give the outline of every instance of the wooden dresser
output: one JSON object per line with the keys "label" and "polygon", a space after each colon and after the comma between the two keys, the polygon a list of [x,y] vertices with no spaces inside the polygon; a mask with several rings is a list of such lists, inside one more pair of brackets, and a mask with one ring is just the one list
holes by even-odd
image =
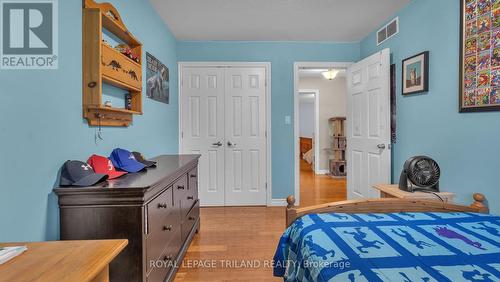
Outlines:
{"label": "wooden dresser", "polygon": [[122,253],[110,264],[110,281],[146,281],[151,282],[172,281],[177,269],[175,265],[180,266],[183,257],[193,237],[199,228],[198,173],[198,165],[199,155],[171,155],[154,158],[158,166],[143,172],[125,175],[120,178],[108,181],[94,187],[76,188],[56,188],[55,192],[59,196],[61,240],[114,239],[128,239],[129,243]]}
{"label": "wooden dresser", "polygon": [[313,146],[313,142],[312,138],[306,137],[299,137],[300,141],[300,158],[302,158],[304,154],[311,150]]}

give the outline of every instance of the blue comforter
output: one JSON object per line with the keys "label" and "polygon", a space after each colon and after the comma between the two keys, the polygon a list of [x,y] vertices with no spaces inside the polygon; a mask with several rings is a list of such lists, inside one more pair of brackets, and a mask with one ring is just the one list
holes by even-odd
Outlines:
{"label": "blue comforter", "polygon": [[500,217],[482,214],[468,213],[419,213],[353,214],[331,213],[306,215],[296,220],[282,235],[274,259],[274,275],[282,277],[287,281],[450,281],[500,281]]}

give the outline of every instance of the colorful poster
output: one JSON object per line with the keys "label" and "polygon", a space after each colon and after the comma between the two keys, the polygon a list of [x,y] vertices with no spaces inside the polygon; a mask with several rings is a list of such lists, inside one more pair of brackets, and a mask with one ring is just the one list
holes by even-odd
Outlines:
{"label": "colorful poster", "polygon": [[490,52],[488,51],[481,53],[478,56],[478,61],[477,70],[480,71],[486,70],[490,70],[491,66],[491,59]]}
{"label": "colorful poster", "polygon": [[471,111],[500,110],[500,4],[500,0],[461,0],[462,10],[461,23],[462,31],[461,42],[462,46],[461,65],[460,110],[463,112]]}

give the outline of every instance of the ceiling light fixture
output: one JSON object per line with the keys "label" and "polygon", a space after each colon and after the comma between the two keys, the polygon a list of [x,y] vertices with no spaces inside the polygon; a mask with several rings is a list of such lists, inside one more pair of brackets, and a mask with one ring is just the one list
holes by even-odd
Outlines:
{"label": "ceiling light fixture", "polygon": [[339,70],[337,70],[331,69],[325,72],[322,72],[323,77],[326,79],[331,80],[335,79],[339,72]]}

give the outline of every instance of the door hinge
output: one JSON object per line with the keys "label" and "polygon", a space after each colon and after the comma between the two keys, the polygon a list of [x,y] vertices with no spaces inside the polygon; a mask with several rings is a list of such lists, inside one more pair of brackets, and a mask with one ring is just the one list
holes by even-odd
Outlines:
{"label": "door hinge", "polygon": [[268,185],[266,181],[265,186],[266,191],[268,189]]}
{"label": "door hinge", "polygon": [[183,139],[183,130],[181,133],[181,139]]}
{"label": "door hinge", "polygon": [[265,132],[265,138],[268,138],[267,129]]}

